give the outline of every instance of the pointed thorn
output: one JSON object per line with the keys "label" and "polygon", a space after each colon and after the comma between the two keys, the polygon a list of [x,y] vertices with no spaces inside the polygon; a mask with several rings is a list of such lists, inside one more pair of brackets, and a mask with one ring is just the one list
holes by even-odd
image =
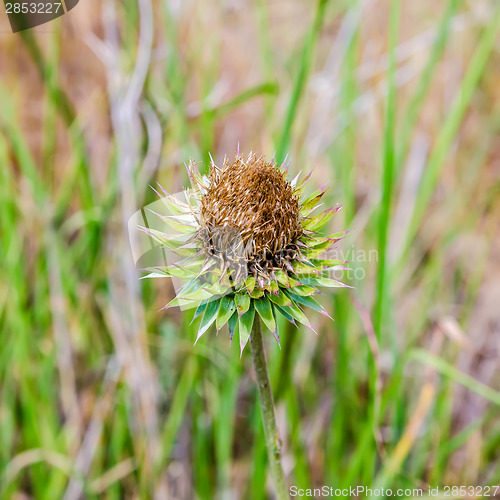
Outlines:
{"label": "pointed thorn", "polygon": [[312,175],[312,170],[304,179],[301,183],[303,185],[305,184],[311,179]]}
{"label": "pointed thorn", "polygon": [[198,332],[197,337],[194,343],[195,346],[196,344],[201,337],[202,337],[205,332],[204,330],[202,333]]}
{"label": "pointed thorn", "polygon": [[149,187],[152,189],[159,198],[163,198],[162,197],[160,194],[154,187],[150,185]]}
{"label": "pointed thorn", "polygon": [[163,186],[161,186],[158,182],[158,185],[160,189],[164,194],[164,195],[168,195],[169,194]]}
{"label": "pointed thorn", "polygon": [[314,328],[313,328],[311,324],[307,325],[308,327],[309,328],[317,335],[318,335],[318,334]]}
{"label": "pointed thorn", "polygon": [[280,341],[279,339],[279,335],[276,330],[272,332],[274,337],[274,338],[278,344],[279,348],[281,349]]}

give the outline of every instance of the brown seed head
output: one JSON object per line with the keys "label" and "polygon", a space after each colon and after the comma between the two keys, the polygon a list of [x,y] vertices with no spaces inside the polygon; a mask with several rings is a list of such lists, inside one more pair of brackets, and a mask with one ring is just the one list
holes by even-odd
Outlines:
{"label": "brown seed head", "polygon": [[246,257],[249,261],[255,259],[270,258],[284,251],[303,234],[299,216],[299,200],[293,188],[276,165],[268,162],[252,153],[245,161],[242,156],[237,156],[233,163],[225,162],[222,169],[212,165],[210,172],[210,185],[201,202],[201,221],[209,232],[222,227],[237,229],[246,248]]}

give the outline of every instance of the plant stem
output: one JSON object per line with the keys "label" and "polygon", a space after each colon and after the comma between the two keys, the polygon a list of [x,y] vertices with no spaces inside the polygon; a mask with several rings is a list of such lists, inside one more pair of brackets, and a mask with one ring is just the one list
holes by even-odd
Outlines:
{"label": "plant stem", "polygon": [[276,492],[276,497],[280,500],[289,499],[288,489],[286,483],[281,463],[281,444],[275,418],[273,398],[269,379],[263,342],[261,325],[259,316],[255,315],[254,321],[250,338],[250,344],[254,368],[256,376],[266,443],[271,474],[273,479]]}

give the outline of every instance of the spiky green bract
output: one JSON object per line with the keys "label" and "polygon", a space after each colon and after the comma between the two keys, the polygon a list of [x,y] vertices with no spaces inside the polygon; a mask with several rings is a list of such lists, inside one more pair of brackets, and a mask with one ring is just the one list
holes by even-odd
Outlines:
{"label": "spiky green bract", "polygon": [[231,164],[226,158],[222,167],[211,164],[209,176],[201,176],[192,161],[187,167],[192,187],[184,192],[187,202],[182,202],[164,191],[161,197],[170,215],[157,215],[170,227],[182,234],[178,237],[143,228],[160,246],[178,256],[180,260],[167,266],[151,269],[148,277],[173,277],[186,279],[186,284],[167,306],[196,307],[195,316],[201,318],[196,342],[214,322],[218,331],[228,323],[230,340],[238,330],[241,352],[247,344],[256,313],[279,343],[277,316],[281,315],[294,324],[299,323],[313,329],[302,308],[308,307],[329,317],[328,313],[313,297],[321,287],[342,287],[346,285],[330,277],[328,272],[343,268],[344,261],[330,258],[330,250],[346,233],[339,233],[323,236],[318,233],[330,220],[340,207],[318,211],[326,186],[308,195],[303,193],[310,175],[299,183],[299,175],[291,181],[286,180],[287,167],[269,161],[252,153],[246,158],[238,154]]}

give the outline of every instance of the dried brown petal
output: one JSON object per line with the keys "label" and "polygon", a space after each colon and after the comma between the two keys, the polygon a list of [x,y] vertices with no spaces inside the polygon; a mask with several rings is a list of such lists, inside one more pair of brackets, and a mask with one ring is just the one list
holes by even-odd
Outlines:
{"label": "dried brown petal", "polygon": [[276,165],[254,155],[250,155],[246,160],[239,156],[230,164],[226,161],[222,169],[213,165],[210,171],[210,185],[201,202],[201,223],[208,236],[224,227],[236,229],[246,249],[245,257],[248,263],[261,261],[281,259],[280,254],[285,251],[301,237],[302,231],[299,214],[299,200],[293,188]]}

